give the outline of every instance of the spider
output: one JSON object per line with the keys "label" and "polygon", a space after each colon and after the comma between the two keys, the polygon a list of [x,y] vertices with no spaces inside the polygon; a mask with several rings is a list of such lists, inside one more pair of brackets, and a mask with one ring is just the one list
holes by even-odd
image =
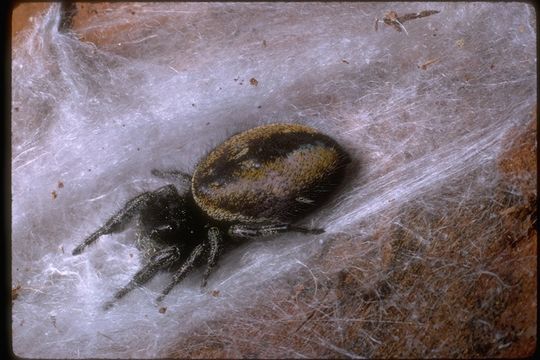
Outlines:
{"label": "spider", "polygon": [[172,271],[172,279],[156,300],[161,301],[193,268],[206,262],[201,284],[204,287],[225,245],[232,240],[267,236],[288,232],[296,232],[308,234],[321,234],[324,229],[296,226],[294,222],[323,203],[341,182],[350,159],[348,155],[336,141],[312,128],[294,124],[269,124],[250,129],[231,137],[214,149],[198,163],[192,176],[177,170],[152,170],[153,176],[179,181],[190,181],[190,190],[181,193],[173,183],[153,191],[145,192],[130,200],[102,226],[73,250],[72,255],[80,254],[101,236],[122,231],[133,218],[138,218],[139,235],[136,245],[143,253],[143,265],[128,283],[116,292],[113,299],[105,304],[105,310],[132,290],[146,283],[159,271]]}

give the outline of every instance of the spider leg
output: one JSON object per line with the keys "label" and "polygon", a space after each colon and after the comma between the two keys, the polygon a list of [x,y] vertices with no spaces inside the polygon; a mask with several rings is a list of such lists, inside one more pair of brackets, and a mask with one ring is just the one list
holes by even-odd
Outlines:
{"label": "spider leg", "polygon": [[256,237],[269,236],[281,233],[290,232],[297,232],[309,234],[317,234],[324,233],[324,229],[317,229],[319,228],[311,229],[307,228],[284,223],[282,224],[239,224],[233,225],[229,228],[228,232],[232,237],[251,238]]}
{"label": "spider leg", "polygon": [[169,284],[163,291],[161,295],[157,299],[158,302],[161,302],[167,294],[171,291],[173,287],[181,281],[193,267],[197,261],[204,254],[206,246],[205,244],[200,244],[194,248],[189,257],[173,276],[173,280]]}
{"label": "spider leg", "polygon": [[167,170],[151,169],[151,174],[155,176],[163,179],[167,179],[180,180],[191,182],[192,176],[184,172],[177,170]]}
{"label": "spider leg", "polygon": [[207,267],[204,273],[202,278],[201,287],[205,287],[209,276],[212,271],[217,263],[217,260],[220,254],[223,243],[223,238],[221,233],[217,227],[211,227],[208,232],[208,240],[210,247],[210,252],[208,260]]}
{"label": "spider leg", "polygon": [[120,299],[132,290],[148,282],[155,274],[159,270],[168,268],[174,264],[180,257],[180,249],[175,246],[170,246],[155,253],[144,267],[139,270],[127,284],[116,292],[113,300],[108,301],[104,306],[105,311],[106,310],[113,306],[115,301]]}
{"label": "spider leg", "polygon": [[102,235],[108,234],[121,231],[126,224],[142,209],[153,199],[157,196],[164,195],[173,191],[177,192],[173,185],[168,185],[151,192],[145,192],[128,201],[123,208],[110,218],[103,226],[93,233],[72,251],[72,255],[79,255],[88,246],[97,240]]}

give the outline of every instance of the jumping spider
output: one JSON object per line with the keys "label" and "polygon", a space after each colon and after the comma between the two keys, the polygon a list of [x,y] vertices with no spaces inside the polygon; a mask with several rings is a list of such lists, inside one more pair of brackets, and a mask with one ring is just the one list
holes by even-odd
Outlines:
{"label": "jumping spider", "polygon": [[272,124],[254,128],[231,137],[208,154],[197,166],[192,176],[176,170],[166,171],[153,170],[152,175],[177,181],[189,181],[192,187],[184,194],[180,194],[175,185],[170,184],[153,191],[143,193],[130,200],[102,226],[73,250],[73,255],[77,255],[103,235],[122,231],[129,222],[137,216],[140,230],[138,246],[144,252],[145,263],[129,282],[115,293],[114,299],[105,304],[106,308],[135,288],[147,282],[160,270],[173,271],[172,280],[157,299],[161,301],[188,273],[194,266],[207,262],[201,286],[205,286],[208,278],[215,266],[225,243],[233,238],[251,238],[289,232],[316,234],[323,233],[324,229],[308,229],[291,223],[321,205],[342,180],[349,156],[333,139],[309,127],[291,124]]}

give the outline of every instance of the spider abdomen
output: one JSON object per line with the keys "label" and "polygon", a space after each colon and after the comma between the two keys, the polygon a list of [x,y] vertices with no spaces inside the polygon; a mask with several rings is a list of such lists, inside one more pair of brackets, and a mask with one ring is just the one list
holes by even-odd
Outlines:
{"label": "spider abdomen", "polygon": [[347,154],[336,141],[312,128],[306,126],[291,124],[272,124],[254,128],[231,137],[212,151],[197,166],[192,178],[192,191],[195,202],[208,216],[217,221],[228,222],[258,223],[267,222],[289,222],[318,207],[339,184],[343,178],[346,165],[350,160]]}

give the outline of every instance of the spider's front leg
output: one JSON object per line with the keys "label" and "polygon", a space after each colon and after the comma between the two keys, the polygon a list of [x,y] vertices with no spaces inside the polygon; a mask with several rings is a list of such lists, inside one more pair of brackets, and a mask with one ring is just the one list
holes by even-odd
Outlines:
{"label": "spider's front leg", "polygon": [[196,246],[188,258],[182,265],[178,271],[173,275],[173,279],[163,291],[161,295],[157,299],[158,302],[161,302],[166,295],[172,290],[172,288],[182,280],[194,266],[197,261],[204,255],[206,244],[203,243]]}
{"label": "spider's front leg", "polygon": [[108,220],[103,226],[93,233],[72,251],[72,255],[79,255],[88,246],[97,240],[100,236],[117,232],[123,230],[124,226],[151,201],[157,197],[155,196],[164,196],[171,193],[176,193],[176,190],[173,185],[168,185],[151,192],[145,192],[128,201],[125,206]]}
{"label": "spider's front leg", "polygon": [[169,268],[177,262],[181,255],[180,249],[176,246],[170,246],[155,253],[144,267],[139,270],[127,284],[116,292],[113,300],[108,301],[104,306],[105,311],[106,310],[113,306],[115,301],[120,299],[132,290],[146,283],[154,276],[157,271]]}
{"label": "spider's front leg", "polygon": [[207,280],[212,271],[217,263],[217,260],[221,252],[223,243],[223,237],[220,231],[217,227],[212,227],[208,230],[207,239],[201,244],[197,245],[177,272],[173,275],[173,279],[163,291],[161,295],[157,299],[158,302],[162,301],[167,294],[171,291],[174,286],[184,279],[184,278],[195,265],[199,261],[206,255],[208,256],[207,266],[201,283],[201,287],[206,286]]}

